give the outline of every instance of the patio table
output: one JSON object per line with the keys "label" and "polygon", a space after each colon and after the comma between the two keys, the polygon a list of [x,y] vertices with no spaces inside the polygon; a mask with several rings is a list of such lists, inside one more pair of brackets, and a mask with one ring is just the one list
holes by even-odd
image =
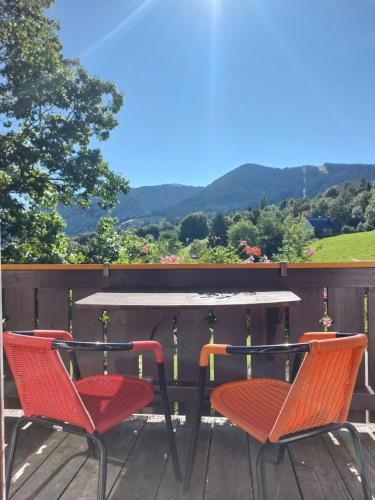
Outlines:
{"label": "patio table", "polygon": [[104,309],[117,309],[121,308],[136,309],[173,308],[184,309],[211,308],[248,307],[284,307],[300,301],[300,297],[288,290],[256,291],[246,291],[236,290],[220,292],[209,290],[199,292],[185,291],[172,292],[168,291],[112,292],[99,292],[75,302],[76,306],[80,308],[100,307]]}
{"label": "patio table", "polygon": [[[300,297],[289,290],[189,290],[185,289],[151,290],[118,290],[95,293],[75,302],[77,309],[107,310],[111,317],[108,337],[111,341],[126,340],[147,340],[151,339],[160,341],[165,351],[167,377],[170,382],[171,400],[185,402],[185,412],[189,414],[193,407],[192,401],[195,395],[193,388],[197,371],[199,353],[202,346],[210,341],[212,333],[216,343],[225,343],[244,346],[249,328],[248,316],[251,316],[251,344],[280,343],[285,342],[285,331],[284,320],[286,308],[300,302]],[[246,377],[248,367],[246,357],[231,356],[225,359],[215,359],[215,384]],[[277,378],[284,378],[285,374],[284,360],[271,354],[252,361],[252,376],[271,376]],[[138,358],[130,361],[117,353],[109,353],[109,371],[136,375],[138,371]],[[154,376],[151,364],[144,357],[142,367],[144,375]],[[178,367],[177,374],[175,359],[176,347],[175,336],[177,332]],[[172,324],[173,318],[175,327],[173,332]]]}

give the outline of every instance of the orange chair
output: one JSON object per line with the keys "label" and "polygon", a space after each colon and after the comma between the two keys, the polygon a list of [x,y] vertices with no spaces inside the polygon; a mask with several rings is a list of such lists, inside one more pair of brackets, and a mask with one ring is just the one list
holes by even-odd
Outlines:
{"label": "orange chair", "polygon": [[[75,354],[76,349],[91,351],[135,351],[152,350],[158,367],[160,390],[163,403],[169,443],[176,479],[180,481],[180,471],[166,389],[162,346],[157,341],[123,342],[109,343],[72,341],[72,336],[66,331],[36,331],[5,332],[3,336],[4,347],[16,384],[24,415],[16,422],[11,439],[6,484],[6,492],[8,497],[9,488],[19,431],[26,421],[86,437],[90,454],[95,455],[95,446],[99,455],[98,500],[104,500],[106,491],[107,459],[106,446],[102,434],[119,423],[130,415],[148,404],[154,397],[152,384],[138,378],[119,375],[103,374],[82,378]],[[57,349],[67,349],[73,368],[74,376],[71,380]]]}
{"label": "orange chair", "polygon": [[371,499],[359,435],[355,427],[346,421],[360,363],[367,344],[367,336],[360,334],[319,333],[308,333],[301,336],[298,344],[289,344],[269,346],[237,346],[208,344],[201,349],[197,413],[194,425],[185,478],[185,490],[189,488],[192,474],[204,396],[206,373],[210,354],[223,355],[250,355],[273,353],[297,353],[297,358],[304,355],[300,368],[297,359],[294,367],[295,378],[291,384],[284,381],[264,378],[239,381],[224,384],[213,389],[210,400],[212,405],[221,415],[225,416],[263,444],[257,458],[257,472],[259,499],[266,499],[264,464],[267,453],[275,446],[279,446],[279,459],[280,461],[288,444],[308,437],[345,428],[350,431],[354,443],[364,497]]}

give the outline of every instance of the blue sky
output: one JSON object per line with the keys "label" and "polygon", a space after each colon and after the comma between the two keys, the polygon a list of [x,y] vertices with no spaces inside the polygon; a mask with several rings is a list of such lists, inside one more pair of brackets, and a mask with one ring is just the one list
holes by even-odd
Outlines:
{"label": "blue sky", "polygon": [[47,13],[61,22],[61,37],[67,57],[79,57],[90,73],[112,81],[125,93],[125,104],[118,117],[120,124],[101,147],[112,168],[126,176],[133,187],[173,182],[195,185],[205,185],[237,166],[248,162],[280,167],[329,162],[352,162],[375,163],[375,0],[55,0],[54,6]]}

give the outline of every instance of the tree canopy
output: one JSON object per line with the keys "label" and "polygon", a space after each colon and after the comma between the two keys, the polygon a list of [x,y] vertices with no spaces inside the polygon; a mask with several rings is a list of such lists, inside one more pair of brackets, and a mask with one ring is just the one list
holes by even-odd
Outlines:
{"label": "tree canopy", "polygon": [[[33,261],[35,255],[25,250],[25,244],[33,239],[36,220],[40,231],[53,244],[58,246],[64,243],[61,233],[63,222],[57,211],[58,203],[75,203],[87,208],[94,198],[102,208],[112,207],[117,202],[117,193],[126,193],[129,189],[127,180],[113,172],[94,143],[108,139],[110,131],[117,125],[116,116],[123,103],[123,96],[113,83],[104,81],[97,77],[90,77],[79,61],[64,58],[58,35],[59,24],[45,15],[44,10],[52,5],[52,0],[0,0],[0,199],[2,226],[3,257],[5,261]],[[39,245],[39,259],[49,260],[48,246]]]}
{"label": "tree canopy", "polygon": [[209,231],[207,216],[202,212],[197,212],[189,214],[182,219],[180,227],[180,233],[179,237],[182,242],[189,240],[200,239],[204,238],[208,235]]}

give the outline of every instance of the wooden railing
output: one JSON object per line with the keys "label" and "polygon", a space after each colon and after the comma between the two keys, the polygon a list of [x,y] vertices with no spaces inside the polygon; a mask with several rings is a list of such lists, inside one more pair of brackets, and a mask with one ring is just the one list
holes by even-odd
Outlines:
{"label": "wooden railing", "polygon": [[[211,341],[235,344],[252,344],[294,342],[302,332],[323,330],[319,320],[327,313],[333,320],[331,331],[366,332],[369,342],[367,357],[361,368],[352,407],[351,419],[355,421],[375,421],[375,398],[371,386],[375,387],[375,262],[354,262],[356,263],[312,264],[157,265],[3,265],[2,270],[4,315],[7,329],[67,329],[78,340],[140,340],[154,338],[162,343],[166,356],[166,371],[169,382],[169,393],[176,412],[190,414],[194,406],[198,354],[202,345]],[[103,310],[76,309],[74,302],[100,290],[132,290],[211,289],[217,291],[232,289],[250,290],[279,289],[291,289],[303,299],[301,303],[286,309],[248,309],[183,310],[163,309],[143,311],[110,311],[110,322],[103,320]],[[269,355],[250,358],[242,357],[218,357],[211,363],[210,376],[212,385],[240,378],[266,376],[288,380],[292,359]],[[156,371],[151,357],[120,353],[79,353],[79,362],[84,376],[104,371],[142,376],[156,380]],[[15,404],[15,388],[7,368],[5,382],[6,407]],[[159,411],[157,402],[152,411]]]}

